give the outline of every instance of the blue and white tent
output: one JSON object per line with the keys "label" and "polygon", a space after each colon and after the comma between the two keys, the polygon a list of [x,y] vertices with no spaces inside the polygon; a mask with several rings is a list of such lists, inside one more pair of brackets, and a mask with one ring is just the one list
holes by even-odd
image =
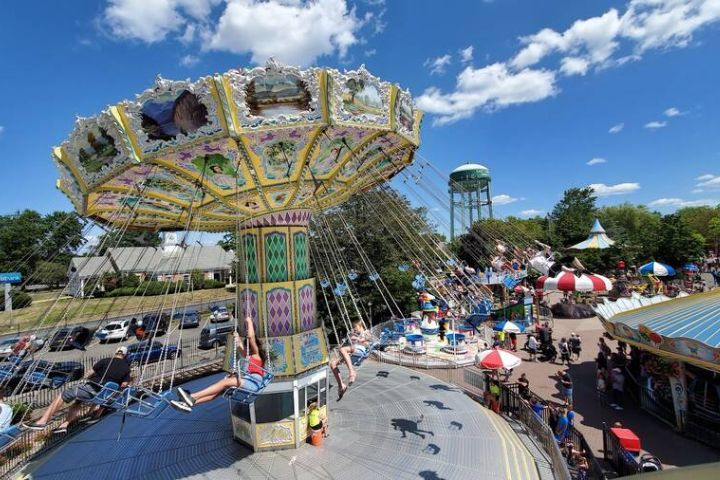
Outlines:
{"label": "blue and white tent", "polygon": [[615,242],[608,237],[604,229],[597,218],[595,219],[588,238],[584,241],[569,247],[571,249],[576,249],[580,250],[589,249],[606,249],[613,245]]}

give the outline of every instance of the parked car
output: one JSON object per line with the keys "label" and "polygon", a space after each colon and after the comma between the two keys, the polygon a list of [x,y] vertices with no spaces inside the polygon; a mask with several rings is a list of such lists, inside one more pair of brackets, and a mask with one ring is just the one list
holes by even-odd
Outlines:
{"label": "parked car", "polygon": [[162,358],[169,359],[173,359],[177,356],[182,356],[181,349],[176,345],[164,345],[163,343],[155,341],[151,342],[147,341],[142,341],[128,346],[128,351],[125,358],[132,366],[148,363],[157,362]]}
{"label": "parked car", "polygon": [[51,362],[43,360],[30,360],[19,363],[3,362],[0,366],[0,383],[12,390],[22,383],[22,391],[46,387],[53,388],[57,388],[69,381],[77,380],[83,377],[84,371],[83,365],[79,362],[70,361],[58,362]]}
{"label": "parked car", "polygon": [[216,348],[225,345],[227,341],[227,336],[232,333],[234,329],[234,325],[230,323],[222,325],[209,325],[201,330],[199,342],[199,348],[204,349]]}
{"label": "parked car", "polygon": [[216,323],[225,322],[231,320],[231,315],[226,306],[221,306],[219,307],[215,307],[211,308],[211,312],[210,320],[212,323]]}
{"label": "parked car", "polygon": [[173,314],[173,319],[179,319],[179,328],[195,328],[199,327],[200,323],[200,316],[199,312],[195,311],[185,311]]}
{"label": "parked car", "polygon": [[112,341],[121,341],[127,339],[129,332],[129,320],[124,320],[122,321],[114,321],[107,324],[95,334],[98,339],[99,339],[100,343],[104,343]]}
{"label": "parked car", "polygon": [[137,328],[135,333],[138,340],[143,340],[164,335],[168,331],[170,320],[170,315],[166,313],[156,313],[143,316],[142,321],[142,325]]}
{"label": "parked car", "polygon": [[[22,337],[17,336],[4,339],[5,340],[0,341],[0,359],[5,359],[12,354],[14,348],[18,343]],[[43,347],[45,340],[36,336],[33,340],[31,335],[29,338],[29,348],[27,349],[27,353],[31,353],[39,350]]]}
{"label": "parked car", "polygon": [[84,368],[82,363],[74,361],[50,362],[41,360],[32,362],[23,375],[22,380],[26,390],[38,388],[58,388],[67,382],[82,379],[84,372]]}
{"label": "parked car", "polygon": [[92,333],[88,328],[80,326],[74,327],[64,327],[55,332],[49,343],[49,350],[52,351],[63,350],[71,348],[75,348],[83,350],[90,342],[92,338]]}

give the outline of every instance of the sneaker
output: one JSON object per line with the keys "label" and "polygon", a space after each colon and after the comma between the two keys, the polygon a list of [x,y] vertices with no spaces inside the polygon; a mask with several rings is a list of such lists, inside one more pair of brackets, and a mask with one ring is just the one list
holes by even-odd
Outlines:
{"label": "sneaker", "polygon": [[614,406],[615,410],[620,411],[624,410],[622,409],[624,408],[620,406],[616,406],[615,408]]}
{"label": "sneaker", "polygon": [[615,403],[611,403],[608,405],[612,408],[616,408],[617,406],[617,404]]}
{"label": "sneaker", "polygon": [[177,388],[177,394],[182,400],[185,404],[191,407],[195,404],[195,401],[192,397],[190,393],[182,388]]}
{"label": "sneaker", "polygon": [[190,413],[192,411],[192,407],[182,401],[172,400],[171,402],[170,400],[170,405],[175,409],[186,413]]}
{"label": "sneaker", "polygon": [[68,432],[68,428],[66,427],[58,427],[52,430],[53,435],[54,434],[65,434]]}
{"label": "sneaker", "polygon": [[40,431],[45,430],[48,426],[47,424],[43,425],[41,425],[37,423],[23,423],[22,426],[26,429],[33,431]]}
{"label": "sneaker", "polygon": [[89,426],[98,423],[102,418],[99,416],[95,417],[89,417],[87,418],[82,420],[82,423]]}

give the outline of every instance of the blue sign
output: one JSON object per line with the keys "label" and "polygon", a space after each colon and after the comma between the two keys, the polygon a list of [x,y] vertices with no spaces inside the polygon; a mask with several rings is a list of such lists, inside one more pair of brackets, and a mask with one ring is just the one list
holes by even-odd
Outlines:
{"label": "blue sign", "polygon": [[22,276],[20,272],[7,272],[5,273],[0,273],[0,284],[7,283],[14,284],[21,283],[22,279]]}

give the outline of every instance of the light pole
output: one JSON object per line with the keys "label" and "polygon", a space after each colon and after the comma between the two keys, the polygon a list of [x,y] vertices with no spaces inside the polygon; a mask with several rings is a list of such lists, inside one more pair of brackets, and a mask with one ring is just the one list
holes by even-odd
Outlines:
{"label": "light pole", "polygon": [[372,309],[372,305],[373,305],[372,301],[368,301],[367,303],[369,311],[370,319],[370,326],[372,326],[372,316],[373,318]]}

